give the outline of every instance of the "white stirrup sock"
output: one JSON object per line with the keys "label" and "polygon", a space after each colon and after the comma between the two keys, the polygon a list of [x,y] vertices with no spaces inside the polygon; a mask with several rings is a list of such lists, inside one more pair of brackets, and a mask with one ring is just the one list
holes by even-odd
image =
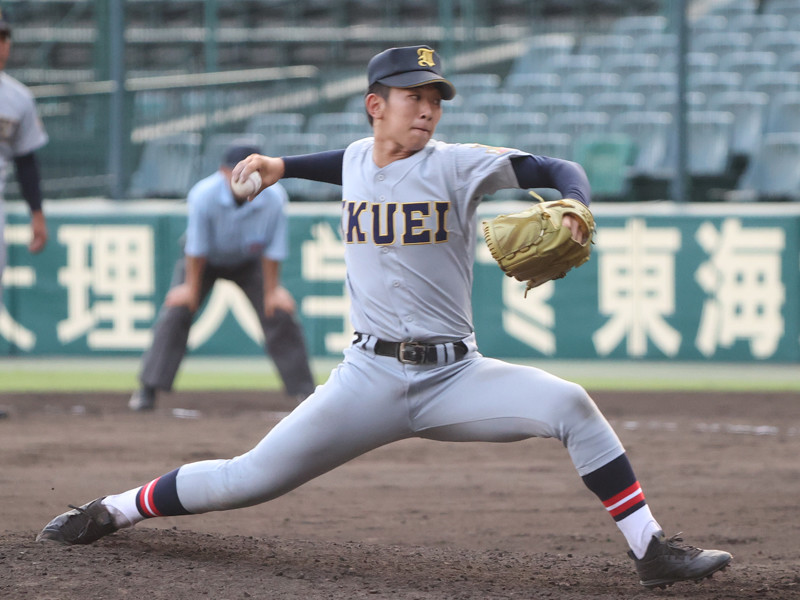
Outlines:
{"label": "white stirrup sock", "polygon": [[644,556],[653,536],[660,532],[661,528],[652,515],[648,505],[645,505],[625,518],[616,523],[636,557],[640,559]]}
{"label": "white stirrup sock", "polygon": [[130,527],[145,519],[139,512],[136,506],[136,496],[141,488],[139,487],[120,494],[106,496],[101,503],[108,509],[112,516],[115,525],[119,528]]}

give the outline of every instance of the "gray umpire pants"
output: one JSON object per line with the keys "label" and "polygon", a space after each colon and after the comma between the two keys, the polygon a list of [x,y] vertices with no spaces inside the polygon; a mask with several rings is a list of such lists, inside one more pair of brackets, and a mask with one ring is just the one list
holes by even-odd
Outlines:
{"label": "gray umpire pants", "polygon": [[[294,396],[308,396],[315,388],[302,329],[296,316],[283,311],[276,311],[272,317],[266,318],[264,314],[263,278],[261,263],[258,259],[235,266],[223,267],[206,264],[201,284],[200,299],[201,304],[219,278],[230,280],[240,287],[249,300],[259,317],[265,340],[265,352],[271,357],[282,380],[287,394]],[[153,329],[153,338],[150,349],[143,355],[140,376],[141,385],[161,390],[171,390],[177,372],[186,352],[189,334],[194,315],[188,308],[162,306]],[[182,257],[175,265],[171,288],[185,282],[185,262]]]}

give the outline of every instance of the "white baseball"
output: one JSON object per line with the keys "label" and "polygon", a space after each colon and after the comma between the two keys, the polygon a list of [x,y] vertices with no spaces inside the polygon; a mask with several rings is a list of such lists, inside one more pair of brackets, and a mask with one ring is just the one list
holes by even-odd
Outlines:
{"label": "white baseball", "polygon": [[235,196],[242,198],[246,198],[255,195],[261,187],[262,181],[260,174],[256,171],[254,171],[243,181],[239,179],[231,181],[231,188]]}

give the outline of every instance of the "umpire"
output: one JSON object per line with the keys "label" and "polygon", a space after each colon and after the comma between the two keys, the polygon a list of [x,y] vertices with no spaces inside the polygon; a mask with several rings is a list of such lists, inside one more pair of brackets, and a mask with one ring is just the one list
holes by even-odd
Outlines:
{"label": "umpire", "polygon": [[141,387],[131,397],[128,406],[133,411],[146,411],[155,408],[157,390],[171,390],[178,369],[185,354],[193,316],[218,278],[230,280],[242,289],[259,316],[265,339],[265,350],[271,357],[283,381],[286,393],[299,401],[311,394],[315,388],[309,364],[303,333],[296,316],[295,302],[289,291],[280,285],[280,264],[288,254],[287,194],[279,184],[266,188],[250,202],[234,196],[230,184],[233,166],[251,154],[260,153],[259,147],[234,143],[225,152],[219,170],[195,184],[188,194],[188,219],[183,257],[175,265],[171,286],[154,327],[152,345],[142,358],[140,377]]}

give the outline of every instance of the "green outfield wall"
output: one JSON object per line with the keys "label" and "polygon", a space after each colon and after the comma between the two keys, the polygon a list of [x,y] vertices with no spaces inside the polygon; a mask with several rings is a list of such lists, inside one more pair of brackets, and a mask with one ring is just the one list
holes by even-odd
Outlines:
{"label": "green outfield wall", "polygon": [[[484,354],[521,359],[549,358],[800,362],[800,204],[601,204],[593,205],[598,227],[592,260],[563,279],[543,285],[524,296],[524,285],[504,276],[491,258],[481,238],[476,240],[474,316],[479,345]],[[0,356],[136,356],[149,345],[152,326],[169,284],[185,224],[185,204],[177,201],[118,202],[91,200],[52,203],[47,207],[50,241],[44,253],[33,256],[26,249],[29,231],[25,206],[16,202],[7,206],[6,236],[9,260],[4,279],[5,308],[0,315]],[[351,340],[342,246],[338,224],[338,202],[324,204],[306,203],[290,205],[291,255],[282,268],[284,281],[297,300],[312,356],[335,359]],[[190,352],[196,355],[259,355],[262,336],[252,309],[236,287],[225,282],[217,286],[198,314],[190,336]],[[480,208],[484,217],[520,209],[523,203],[487,202]]]}

